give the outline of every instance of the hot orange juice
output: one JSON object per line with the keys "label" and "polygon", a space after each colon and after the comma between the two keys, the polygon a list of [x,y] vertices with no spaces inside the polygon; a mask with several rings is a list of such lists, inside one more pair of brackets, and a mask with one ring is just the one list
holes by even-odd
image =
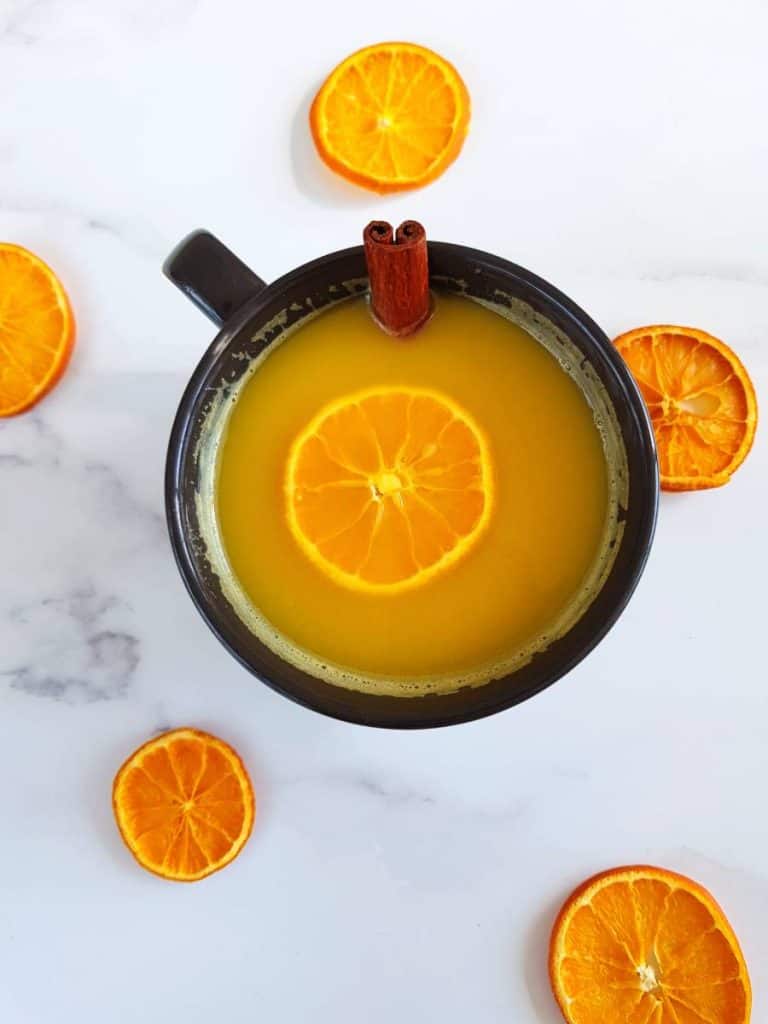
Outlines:
{"label": "hot orange juice", "polygon": [[574,620],[603,576],[615,527],[615,497],[604,435],[582,388],[543,344],[510,320],[464,297],[439,295],[432,320],[410,340],[394,340],[375,326],[364,298],[346,300],[317,315],[271,347],[240,388],[218,455],[216,514],[220,540],[233,575],[224,585],[248,605],[248,622],[280,655],[337,684],[405,695],[480,683],[523,659]]}

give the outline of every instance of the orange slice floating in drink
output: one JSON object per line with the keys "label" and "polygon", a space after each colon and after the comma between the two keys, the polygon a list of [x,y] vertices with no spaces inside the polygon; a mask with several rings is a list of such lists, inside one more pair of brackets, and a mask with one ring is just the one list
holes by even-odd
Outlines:
{"label": "orange slice floating in drink", "polygon": [[391,387],[366,390],[330,403],[319,412],[295,440],[289,454],[285,484],[289,527],[299,546],[318,567],[337,583],[359,591],[392,593],[424,583],[457,563],[478,541],[489,522],[493,501],[493,480],[490,455],[482,430],[470,415],[449,397],[430,390]]}

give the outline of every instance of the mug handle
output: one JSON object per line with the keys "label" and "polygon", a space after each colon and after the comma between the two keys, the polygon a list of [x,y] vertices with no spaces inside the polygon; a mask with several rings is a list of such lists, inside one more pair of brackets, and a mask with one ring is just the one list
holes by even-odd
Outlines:
{"label": "mug handle", "polygon": [[163,265],[163,273],[174,284],[212,321],[220,328],[242,305],[267,287],[266,283],[255,274],[230,250],[212,234],[204,230],[196,230],[183,239],[168,256]]}

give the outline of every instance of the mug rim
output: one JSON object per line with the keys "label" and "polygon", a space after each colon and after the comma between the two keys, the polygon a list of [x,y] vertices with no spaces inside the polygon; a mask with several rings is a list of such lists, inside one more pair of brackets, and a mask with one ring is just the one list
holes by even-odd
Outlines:
{"label": "mug rim", "polygon": [[[624,611],[646,566],[654,536],[659,504],[659,476],[654,434],[645,403],[625,363],[601,328],[574,302],[553,285],[524,268],[493,254],[455,243],[429,241],[430,264],[441,256],[452,256],[515,280],[537,293],[547,307],[556,307],[590,337],[620,383],[639,437],[638,456],[646,472],[645,487],[638,488],[630,473],[630,487],[640,491],[628,500],[642,503],[639,532],[634,539],[636,552],[609,609],[600,622],[577,641],[568,657],[559,658],[556,668],[527,685],[510,685],[492,703],[463,706],[459,698],[453,711],[430,711],[433,696],[394,697],[366,694],[315,679],[322,688],[323,700],[308,699],[280,678],[258,666],[243,652],[223,613],[204,595],[184,524],[185,501],[181,477],[190,436],[208,374],[229,344],[277,298],[281,292],[306,279],[308,284],[317,272],[353,259],[363,260],[363,246],[340,249],[302,264],[262,288],[226,319],[198,362],[181,396],[169,438],[164,481],[166,516],[173,556],[191,599],[213,633],[235,659],[262,682],[294,702],[332,718],[354,724],[397,729],[433,728],[481,719],[519,704],[554,684],[580,663],[603,639]],[[380,702],[412,703],[426,713],[397,720],[397,713],[376,714]],[[573,637],[611,580],[613,568],[590,605],[566,633],[533,659]],[[495,683],[510,681],[525,665],[498,679],[471,688],[478,693]],[[272,661],[294,674],[307,675],[273,652]],[[441,705],[466,691],[462,689],[440,696]],[[363,712],[357,709],[360,696],[369,709]],[[343,699],[354,693],[355,701]]]}

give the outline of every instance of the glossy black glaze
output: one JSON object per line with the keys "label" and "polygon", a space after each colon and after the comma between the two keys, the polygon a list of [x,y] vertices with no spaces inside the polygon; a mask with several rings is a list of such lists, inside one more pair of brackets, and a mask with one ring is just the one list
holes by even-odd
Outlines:
{"label": "glossy black glaze", "polygon": [[219,328],[250,299],[268,286],[220,241],[205,230],[197,230],[185,237],[167,258],[163,265],[163,273]]}
{"label": "glossy black glaze", "polygon": [[[612,569],[596,599],[568,633],[515,672],[476,688],[464,688],[452,694],[405,698],[370,695],[340,688],[312,677],[279,658],[247,629],[224,596],[199,544],[194,497],[197,483],[193,454],[204,425],[207,396],[225,380],[237,381],[248,364],[235,354],[257,355],[288,327],[312,311],[348,294],[349,282],[366,278],[362,246],[333,253],[300,267],[267,286],[211,235],[197,232],[180,244],[166,263],[164,272],[213,319],[229,317],[196,369],[182,397],[170,438],[166,469],[166,509],[172,547],[185,584],[204,619],[230,652],[261,680],[298,703],[341,720],[373,726],[400,728],[434,727],[474,720],[517,704],[560,679],[595,647],[621,614],[643,571],[653,538],[658,504],[658,471],[653,434],[643,400],[623,362],[604,333],[578,306],[547,282],[502,258],[458,245],[429,242],[430,281],[439,289],[460,290],[501,305],[506,294],[522,300],[567,334],[598,373],[615,408],[628,457],[630,495],[624,531]],[[285,322],[256,343],[252,338],[281,311],[287,311]],[[233,284],[232,294],[227,296],[227,281]]]}

